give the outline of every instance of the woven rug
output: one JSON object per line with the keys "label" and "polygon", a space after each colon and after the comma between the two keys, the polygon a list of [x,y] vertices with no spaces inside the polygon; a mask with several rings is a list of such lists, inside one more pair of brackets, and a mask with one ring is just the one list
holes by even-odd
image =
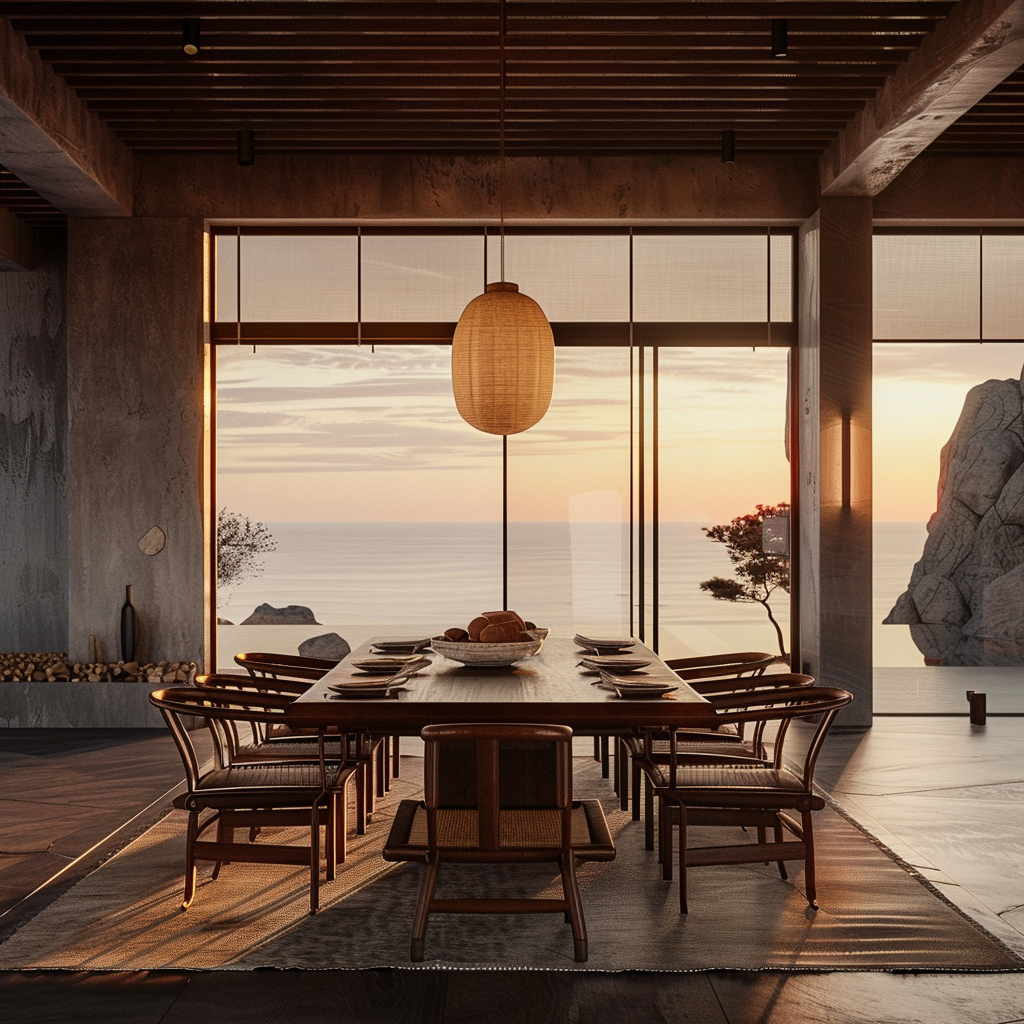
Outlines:
{"label": "woven rug", "polygon": [[[943,901],[842,816],[828,807],[816,816],[820,911],[809,913],[802,889],[802,865],[791,862],[789,882],[781,879],[774,864],[692,868],[689,875],[689,915],[679,915],[677,882],[664,882],[654,855],[643,850],[643,827],[615,808],[594,761],[576,758],[576,795],[603,797],[618,851],[615,862],[582,866],[580,880],[590,942],[590,959],[584,966],[574,963],[571,934],[560,915],[433,915],[427,935],[427,967],[486,967],[611,970],[788,969],[1021,969],[1022,960]],[[285,866],[235,864],[224,868],[218,881],[203,881],[190,911],[180,912],[185,816],[174,812],[44,910],[0,946],[0,969],[56,968],[132,970],[162,968],[358,968],[408,965],[409,937],[421,870],[417,865],[388,865],[378,856],[399,799],[418,793],[419,758],[403,759],[403,777],[380,806],[366,836],[353,838],[337,881],[323,885],[321,914],[309,918],[307,870]],[[438,895],[557,895],[560,889],[549,865],[463,866],[443,870]],[[693,830],[692,843],[721,841],[722,830]]]}

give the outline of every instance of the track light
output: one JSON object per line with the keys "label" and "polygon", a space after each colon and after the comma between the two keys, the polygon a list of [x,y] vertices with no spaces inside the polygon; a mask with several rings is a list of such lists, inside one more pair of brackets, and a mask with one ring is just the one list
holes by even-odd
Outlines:
{"label": "track light", "polygon": [[788,52],[788,27],[786,19],[773,19],[771,29],[771,53],[773,57],[786,57]]}
{"label": "track light", "polygon": [[721,135],[721,159],[723,163],[735,163],[735,131],[731,129],[724,129]]}
{"label": "track light", "polygon": [[200,48],[200,18],[186,18],[183,22],[182,45],[183,50],[186,55],[193,56],[197,54]]}
{"label": "track light", "polygon": [[239,166],[252,166],[255,162],[255,148],[254,131],[251,129],[245,129],[237,131],[237,161]]}

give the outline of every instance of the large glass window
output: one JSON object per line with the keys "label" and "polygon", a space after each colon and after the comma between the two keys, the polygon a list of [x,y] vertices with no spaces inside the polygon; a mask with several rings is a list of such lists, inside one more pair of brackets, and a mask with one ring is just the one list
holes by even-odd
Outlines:
{"label": "large glass window", "polygon": [[[216,506],[252,530],[249,570],[219,582],[218,662],[225,668],[239,649],[291,652],[311,636],[335,631],[353,646],[375,633],[423,633],[465,623],[481,611],[506,605],[558,632],[638,633],[669,655],[753,647],[774,651],[770,620],[748,602],[715,601],[698,584],[731,571],[725,550],[700,532],[764,504],[787,503],[785,342],[792,340],[793,236],[765,231],[634,235],[626,231],[510,231],[505,240],[505,276],[542,305],[556,334],[556,384],[551,409],[538,427],[506,440],[477,432],[459,419],[451,393],[449,339],[465,304],[500,274],[500,238],[478,230],[307,230],[215,230],[213,339],[216,355]],[[780,591],[771,602],[782,629],[787,630],[788,597]]]}

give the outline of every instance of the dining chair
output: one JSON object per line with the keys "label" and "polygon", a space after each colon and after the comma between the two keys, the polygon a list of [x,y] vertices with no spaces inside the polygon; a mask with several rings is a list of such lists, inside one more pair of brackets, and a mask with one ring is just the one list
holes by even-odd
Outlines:
{"label": "dining chair", "polygon": [[[346,760],[355,766],[355,828],[358,835],[366,834],[368,822],[375,810],[374,795],[374,767],[381,776],[381,738],[326,730],[294,730],[280,722],[268,727],[260,722],[244,722],[244,736],[235,722],[225,719],[208,722],[218,762],[224,767],[232,764],[319,760],[321,732],[328,758],[333,761]],[[252,677],[218,673],[198,675],[195,680],[196,687],[256,693],[276,693],[294,698],[309,687],[310,683],[269,677]],[[346,838],[343,833],[338,839],[343,861]]]}
{"label": "dining chair", "polygon": [[[202,766],[188,729],[196,717],[210,723],[247,722],[266,727],[282,719],[290,702],[289,696],[198,687],[174,687],[152,691],[149,700],[162,712],[185,768],[186,791],[173,799],[174,806],[188,813],[183,910],[190,906],[196,893],[196,861],[215,861],[213,879],[218,878],[223,863],[244,862],[307,865],[310,872],[310,914],[319,910],[321,827],[325,828],[326,878],[333,881],[337,870],[337,835],[345,835],[345,785],[357,768],[346,761],[330,762],[321,743],[318,760],[283,761]],[[304,825],[309,829],[309,845],[256,843],[252,829]],[[249,842],[235,842],[234,833],[237,828],[249,829]],[[217,838],[212,841],[201,838],[215,824]]]}
{"label": "dining chair", "polygon": [[[722,716],[738,724],[778,723],[771,764],[687,764],[673,734],[667,769],[656,763],[646,764],[659,804],[659,833],[664,878],[672,879],[672,828],[679,828],[680,911],[687,912],[686,870],[688,866],[777,861],[782,878],[786,878],[785,860],[804,859],[806,896],[810,907],[817,908],[812,812],[824,807],[824,799],[813,791],[813,776],[816,759],[838,712],[853,699],[847,690],[820,686],[803,686],[772,690],[757,690],[728,698],[732,704]],[[688,845],[687,828],[692,825],[756,827],[758,841],[695,848]],[[793,768],[784,761],[785,742],[794,722],[813,720],[813,729],[800,761]],[[765,839],[768,827],[773,830],[773,842]],[[785,840],[786,831],[796,837],[794,841]]]}
{"label": "dining chair", "polygon": [[[767,761],[765,722],[754,723],[748,736],[745,723],[728,722],[724,717],[719,725],[707,728],[684,727],[675,731],[676,750],[681,761],[690,764],[722,764],[731,763],[760,765]],[[653,763],[664,765],[668,763],[671,744],[669,730],[646,730],[629,741],[632,769],[633,819],[639,821],[642,785],[645,848],[652,851],[655,845],[654,812],[654,786],[645,766]],[[812,675],[797,673],[773,673],[769,674],[692,681],[689,685],[708,700],[718,713],[729,711],[733,697],[757,691],[812,686],[816,681]]]}
{"label": "dining chair", "polygon": [[[385,860],[418,862],[425,865],[412,929],[411,960],[423,961],[428,920],[431,913],[562,913],[572,928],[575,961],[588,960],[587,934],[576,872],[577,862],[613,860],[616,851],[599,800],[572,801],[572,730],[566,726],[507,724],[428,725],[420,732],[425,744],[424,800],[402,800],[383,852]],[[441,864],[452,862],[485,863],[557,862],[564,898],[434,898]]]}
{"label": "dining chair", "polygon": [[[246,652],[234,655],[235,662],[246,670],[252,677],[282,680],[291,679],[317,681],[338,664],[339,661],[268,652]],[[390,787],[391,777],[398,778],[400,774],[400,738],[396,736],[383,736],[384,747],[377,749],[378,764],[376,796],[382,796]],[[368,799],[372,805],[373,795],[372,789]]]}

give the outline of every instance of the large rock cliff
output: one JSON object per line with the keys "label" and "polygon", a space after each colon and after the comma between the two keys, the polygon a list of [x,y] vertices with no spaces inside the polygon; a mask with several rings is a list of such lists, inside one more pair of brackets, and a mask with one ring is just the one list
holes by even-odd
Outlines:
{"label": "large rock cliff", "polygon": [[951,665],[1024,665],[1024,422],[1022,418],[1022,381],[990,380],[971,389],[951,438],[941,451],[937,512],[930,518],[923,556],[913,569],[910,583],[884,621],[909,625],[914,642],[928,660]]}

